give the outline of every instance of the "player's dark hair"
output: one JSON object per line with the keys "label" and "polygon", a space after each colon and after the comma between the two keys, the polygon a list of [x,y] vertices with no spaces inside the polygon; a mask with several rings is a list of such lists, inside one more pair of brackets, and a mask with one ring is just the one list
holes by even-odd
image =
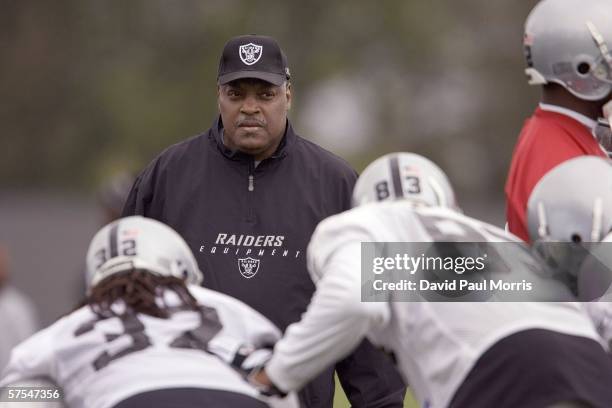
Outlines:
{"label": "player's dark hair", "polygon": [[[89,305],[93,312],[100,316],[108,317],[116,314],[111,307],[117,300],[122,300],[128,309],[136,313],[141,313],[160,318],[168,318],[175,309],[200,311],[200,307],[183,280],[172,276],[161,276],[139,269],[134,270],[110,276],[104,279],[91,289],[91,293],[86,299],[85,304]],[[165,304],[162,294],[167,290],[175,292],[181,301],[180,305],[170,307]]]}

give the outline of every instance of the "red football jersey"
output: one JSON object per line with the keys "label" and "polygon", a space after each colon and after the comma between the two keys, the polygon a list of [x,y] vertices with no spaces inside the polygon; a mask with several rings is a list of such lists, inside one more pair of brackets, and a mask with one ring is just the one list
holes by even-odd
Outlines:
{"label": "red football jersey", "polygon": [[538,108],[532,117],[526,121],[515,147],[505,188],[506,198],[506,214],[509,230],[525,241],[529,241],[526,212],[529,195],[539,180],[551,169],[562,162],[581,155],[592,155],[607,157],[588,128],[583,124],[568,116]]}

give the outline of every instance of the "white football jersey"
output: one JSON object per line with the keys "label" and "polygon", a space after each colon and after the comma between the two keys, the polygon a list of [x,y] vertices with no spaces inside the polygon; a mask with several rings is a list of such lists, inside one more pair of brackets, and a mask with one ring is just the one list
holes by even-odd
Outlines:
{"label": "white football jersey", "polygon": [[[251,346],[256,348],[270,346],[280,337],[280,331],[267,319],[242,302],[220,293],[191,285],[189,290],[204,308],[203,319],[195,311],[177,311],[167,320],[140,314],[122,319],[115,317],[100,319],[86,306],[64,317],[19,345],[13,351],[10,362],[3,374],[0,386],[17,383],[25,379],[43,376],[50,378],[63,389],[65,401],[72,408],[108,408],[129,397],[141,393],[164,388],[191,387],[229,391],[264,400],[230,365],[238,351]],[[167,291],[165,300],[173,305],[178,300],[175,293]],[[122,308],[118,301],[113,307]]]}
{"label": "white football jersey", "polygon": [[431,242],[436,241],[521,242],[501,229],[465,216],[449,209],[416,207],[405,201],[395,201],[361,206],[329,218],[319,224],[308,247],[308,267],[317,288],[310,305],[301,322],[289,326],[284,337],[276,344],[273,357],[265,368],[270,378],[279,388],[286,390],[298,389],[317,372],[347,354],[366,336],[374,343],[395,353],[400,371],[422,405],[433,408],[446,407],[478,358],[498,340],[522,330],[540,328],[599,340],[592,324],[577,303],[524,303],[400,302],[361,302],[361,242]]}

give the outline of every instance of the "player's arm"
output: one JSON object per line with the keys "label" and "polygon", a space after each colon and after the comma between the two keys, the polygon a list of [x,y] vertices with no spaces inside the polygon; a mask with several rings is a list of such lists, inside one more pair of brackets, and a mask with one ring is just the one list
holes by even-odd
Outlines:
{"label": "player's arm", "polygon": [[219,331],[208,343],[207,347],[209,351],[236,368],[246,372],[255,367],[263,364],[269,359],[273,345],[281,338],[281,332],[271,321],[249,306],[239,300],[218,292],[195,286],[190,286],[189,290],[196,298],[198,302],[213,309],[220,323]]}
{"label": "player's arm", "polygon": [[12,350],[8,365],[5,368],[0,377],[0,387],[39,377],[55,378],[54,365],[54,350],[53,341],[55,330],[54,325],[37,333],[18,345]]}
{"label": "player's arm", "polygon": [[243,302],[237,299],[219,292],[197,286],[190,285],[189,290],[195,296],[199,303],[214,308],[217,312],[222,322],[224,332],[230,335],[241,339],[257,346],[262,346],[275,343],[281,336],[281,331],[268,319],[260,313]]}
{"label": "player's arm", "polygon": [[[318,267],[323,268],[314,296],[302,320],[289,326],[283,338],[276,344],[272,358],[265,367],[265,373],[276,387],[285,392],[299,389],[322,370],[349,354],[363,339],[369,330],[373,327],[386,324],[389,318],[389,313],[386,303],[375,303],[361,302],[360,242],[353,241],[340,247]],[[265,382],[264,373],[259,373],[259,379]]]}

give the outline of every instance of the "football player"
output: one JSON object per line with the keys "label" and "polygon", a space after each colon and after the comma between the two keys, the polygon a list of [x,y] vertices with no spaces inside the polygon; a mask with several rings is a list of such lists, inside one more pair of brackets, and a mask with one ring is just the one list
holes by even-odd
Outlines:
{"label": "football player", "polygon": [[609,115],[612,92],[612,3],[608,0],[542,0],[537,3],[526,20],[523,43],[527,66],[526,72],[530,85],[541,86],[541,100],[533,115],[526,121],[515,146],[505,188],[506,196],[506,213],[509,230],[524,240],[528,240],[527,215],[527,202],[536,183],[550,170],[557,165],[572,158],[584,155],[606,157],[612,139],[607,121],[597,122],[598,118]]}
{"label": "football player", "polygon": [[600,334],[609,343],[612,339],[612,302],[611,289],[612,277],[612,243],[612,165],[610,160],[587,156],[572,159],[557,166],[544,176],[534,189],[528,201],[528,218],[529,234],[535,248],[551,266],[562,272],[566,276],[571,288],[581,300],[590,301],[601,299],[607,301],[583,303]]}
{"label": "football player", "polygon": [[357,182],[353,195],[356,208],[324,220],[316,229],[308,249],[309,270],[318,288],[301,322],[291,325],[275,347],[272,359],[252,378],[262,386],[273,385],[285,391],[298,389],[320,370],[348,353],[364,336],[395,355],[399,369],[422,407],[536,407],[569,406],[612,407],[612,367],[591,322],[577,303],[495,302],[472,303],[416,301],[412,302],[394,302],[395,293],[389,293],[383,302],[361,302],[361,242],[437,242],[482,241],[514,243],[526,269],[534,269],[535,261],[517,239],[498,228],[466,216],[457,211],[453,191],[445,174],[432,162],[416,154],[400,153],[384,156],[368,166]]}
{"label": "football player", "polygon": [[101,229],[92,240],[87,255],[87,297],[84,305],[14,348],[0,385],[5,386],[38,377],[49,378],[63,389],[65,402],[71,407],[96,408],[171,407],[268,407],[268,402],[243,377],[250,367],[260,364],[270,353],[269,347],[279,338],[280,332],[271,322],[246,305],[230,297],[198,286],[203,277],[189,247],[175,231],[160,222],[138,216],[132,216],[115,221]]}

